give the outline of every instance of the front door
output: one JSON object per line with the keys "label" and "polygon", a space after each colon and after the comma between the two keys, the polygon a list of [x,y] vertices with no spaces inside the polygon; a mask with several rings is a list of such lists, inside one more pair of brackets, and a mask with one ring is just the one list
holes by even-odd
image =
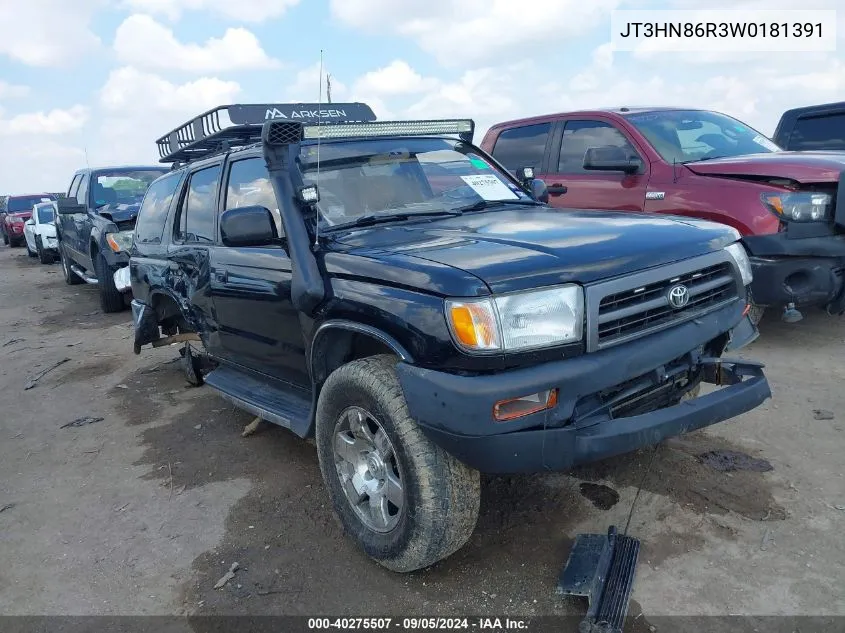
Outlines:
{"label": "front door", "polygon": [[[291,303],[291,262],[285,245],[262,247],[226,247],[220,242],[218,228],[218,245],[213,250],[210,272],[214,307],[220,336],[221,355],[227,359],[254,370],[301,387],[310,387],[310,378],[306,363],[305,347],[298,313]],[[259,205],[270,209],[273,213],[280,236],[284,236],[275,196],[262,158],[252,157],[228,163],[222,210]]]}
{"label": "front door", "polygon": [[641,173],[631,174],[613,172],[585,170],[583,166],[587,148],[613,146],[622,148],[632,157],[639,157],[639,153],[623,132],[610,122],[593,119],[568,119],[557,124],[559,128],[551,148],[548,172],[543,176],[550,190],[550,205],[563,208],[642,211],[644,204],[649,174],[649,165],[644,159]]}

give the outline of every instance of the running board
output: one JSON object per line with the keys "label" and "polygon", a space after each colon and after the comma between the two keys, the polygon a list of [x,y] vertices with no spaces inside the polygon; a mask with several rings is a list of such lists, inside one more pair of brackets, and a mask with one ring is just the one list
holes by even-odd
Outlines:
{"label": "running board", "polygon": [[588,610],[578,629],[580,633],[621,633],[628,610],[629,599],[632,592],[640,544],[639,540],[631,537],[618,535],[615,526],[611,526],[606,534],[579,534],[576,539],[559,579],[558,594],[588,597]]}
{"label": "running board", "polygon": [[311,394],[302,389],[288,385],[283,386],[275,381],[262,379],[251,374],[228,366],[220,366],[204,377],[204,383],[219,393],[222,397],[236,406],[268,421],[288,429],[305,438],[310,426]]}
{"label": "running board", "polygon": [[88,284],[95,285],[99,283],[97,278],[90,276],[75,264],[70,266],[71,271]]}

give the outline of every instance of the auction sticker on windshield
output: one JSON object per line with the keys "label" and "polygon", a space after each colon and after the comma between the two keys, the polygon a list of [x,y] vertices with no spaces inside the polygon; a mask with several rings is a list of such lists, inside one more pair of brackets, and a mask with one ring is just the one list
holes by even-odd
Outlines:
{"label": "auction sticker on windshield", "polygon": [[779,151],[780,149],[777,145],[767,138],[762,135],[758,135],[753,138],[754,142],[764,147],[773,152]]}
{"label": "auction sticker on windshield", "polygon": [[469,175],[461,177],[482,199],[492,201],[497,200],[514,199],[518,199],[518,196],[506,186],[503,182],[493,175]]}

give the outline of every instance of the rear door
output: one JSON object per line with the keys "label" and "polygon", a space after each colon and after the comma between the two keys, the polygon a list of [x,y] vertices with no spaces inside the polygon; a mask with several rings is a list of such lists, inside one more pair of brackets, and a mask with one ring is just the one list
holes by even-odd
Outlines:
{"label": "rear door", "polygon": [[89,222],[87,210],[89,183],[89,173],[82,174],[74,196],[77,203],[83,207],[79,212],[66,216],[67,220],[63,221],[64,239],[66,240],[66,244],[72,251],[72,258],[90,270],[90,257],[87,239],[89,234],[85,232],[85,227]]}
{"label": "rear door", "polygon": [[173,221],[173,235],[167,252],[173,275],[170,284],[180,296],[186,297],[189,303],[190,317],[196,327],[203,332],[214,332],[214,324],[210,284],[210,253],[214,246],[216,226],[216,212],[222,168],[222,160],[217,163],[200,166],[189,174],[187,183],[183,190]]}
{"label": "rear door", "polygon": [[[550,203],[554,206],[567,208],[642,211],[644,204],[649,175],[649,164],[623,131],[609,121],[596,118],[568,118],[557,123],[550,154],[549,172],[546,178],[550,191]],[[632,157],[639,157],[643,165],[639,173],[627,175],[622,172],[593,171],[583,169],[585,151],[591,147],[621,147]]]}
{"label": "rear door", "polygon": [[[56,223],[60,231],[63,244],[67,249],[75,250],[74,243],[75,225],[74,216],[62,214],[57,216]],[[66,194],[66,199],[75,201],[79,186],[82,179],[82,174],[76,174],[71,183]]]}
{"label": "rear door", "polygon": [[277,203],[263,158],[247,157],[227,163],[221,210],[258,205],[269,209],[273,214],[283,244],[263,247],[229,247],[222,245],[218,226],[217,234],[218,244],[213,250],[211,265],[211,286],[223,358],[301,387],[310,387],[310,379],[305,360],[305,347],[298,313],[291,303],[291,266]]}

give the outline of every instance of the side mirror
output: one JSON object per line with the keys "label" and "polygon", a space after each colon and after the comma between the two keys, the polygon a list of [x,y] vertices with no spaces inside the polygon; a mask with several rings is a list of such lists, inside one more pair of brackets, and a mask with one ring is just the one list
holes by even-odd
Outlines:
{"label": "side mirror", "polygon": [[545,180],[533,178],[530,183],[530,189],[532,197],[539,202],[546,204],[549,202],[549,193]]}
{"label": "side mirror", "polygon": [[262,206],[250,206],[225,210],[220,219],[221,235],[223,244],[230,247],[245,246],[266,246],[277,242],[278,238],[277,228],[270,210]]}
{"label": "side mirror", "polygon": [[57,210],[60,215],[70,215],[80,213],[85,213],[86,211],[85,207],[77,202],[76,198],[65,198],[57,201]]}
{"label": "side mirror", "polygon": [[586,150],[583,163],[584,170],[599,171],[620,171],[626,174],[631,174],[636,173],[641,169],[643,164],[641,159],[637,157],[630,157],[622,147],[609,146],[605,147],[593,147]]}

